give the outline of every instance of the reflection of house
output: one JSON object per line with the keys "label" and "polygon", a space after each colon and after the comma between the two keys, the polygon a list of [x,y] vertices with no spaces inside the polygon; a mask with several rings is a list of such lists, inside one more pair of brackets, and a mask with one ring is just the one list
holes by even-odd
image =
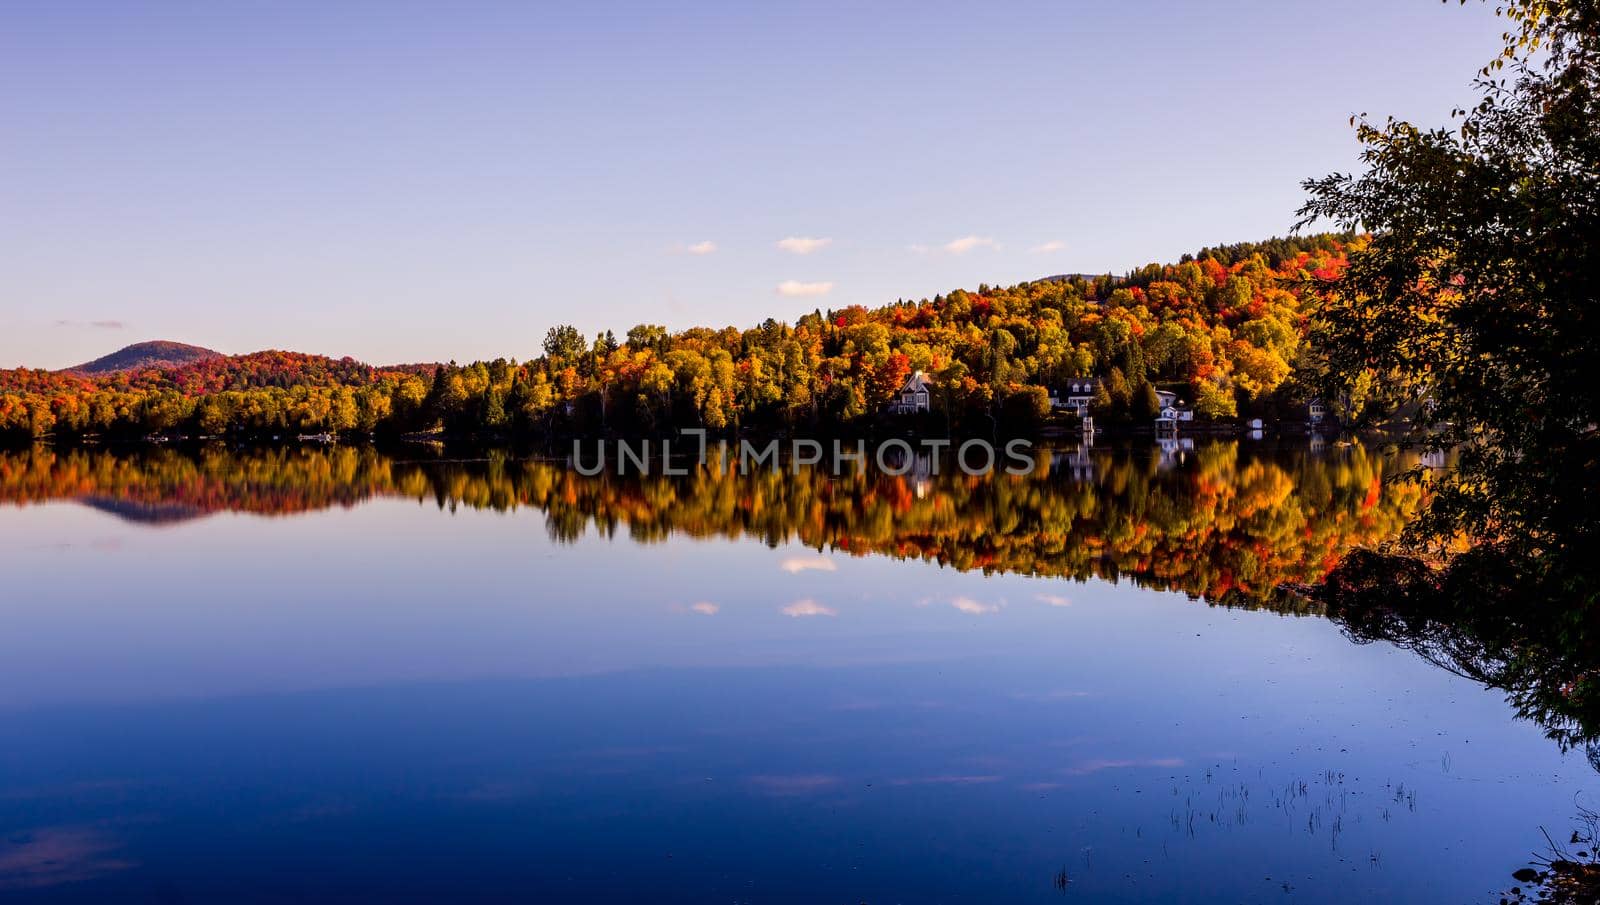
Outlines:
{"label": "reflection of house", "polygon": [[1050,401],[1052,409],[1067,411],[1081,417],[1087,415],[1100,381],[1095,378],[1072,378],[1065,386],[1050,390]]}
{"label": "reflection of house", "polygon": [[1091,455],[1092,443],[1086,441],[1071,452],[1057,450],[1052,453],[1051,470],[1053,474],[1067,473],[1073,481],[1083,483],[1094,479],[1095,469],[1094,461]]}
{"label": "reflection of house", "polygon": [[1157,445],[1160,453],[1158,461],[1158,468],[1162,470],[1170,469],[1186,461],[1189,453],[1195,449],[1195,442],[1191,437],[1157,437]]}
{"label": "reflection of house", "polygon": [[913,373],[905,382],[893,401],[888,404],[886,411],[891,414],[911,414],[931,411],[931,385],[925,373],[919,370]]}
{"label": "reflection of house", "polygon": [[916,499],[925,499],[933,488],[933,476],[939,472],[931,456],[924,452],[917,452],[912,458],[905,476],[911,482]]}

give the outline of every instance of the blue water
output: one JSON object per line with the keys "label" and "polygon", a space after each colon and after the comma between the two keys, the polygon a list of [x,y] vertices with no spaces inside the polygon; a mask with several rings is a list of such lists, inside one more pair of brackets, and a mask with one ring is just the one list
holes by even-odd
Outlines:
{"label": "blue water", "polygon": [[1600,776],[1512,715],[1502,696],[1386,644],[1353,645],[1329,620],[1219,607],[1134,585],[961,572],[929,563],[738,539],[676,536],[646,545],[590,529],[575,543],[553,541],[539,509],[498,512],[385,498],[274,519],[235,511],[153,524],[66,500],[0,510],[0,902],[468,902],[1205,902],[1492,901],[1543,838],[1600,790]]}

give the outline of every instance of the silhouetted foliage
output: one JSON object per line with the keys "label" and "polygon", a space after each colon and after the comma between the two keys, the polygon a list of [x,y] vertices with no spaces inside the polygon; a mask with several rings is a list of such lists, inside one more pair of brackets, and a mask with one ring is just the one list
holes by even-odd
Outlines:
{"label": "silhouetted foliage", "polygon": [[1312,196],[1301,212],[1307,223],[1325,219],[1371,231],[1370,241],[1353,245],[1345,272],[1316,280],[1320,306],[1311,335],[1327,398],[1339,400],[1351,418],[1401,409],[1415,410],[1418,440],[1459,454],[1456,469],[1437,483],[1431,504],[1413,532],[1414,540],[1439,547],[1461,536],[1494,547],[1521,571],[1521,580],[1591,610],[1600,590],[1593,551],[1600,548],[1600,513],[1583,492],[1600,484],[1600,397],[1590,384],[1600,367],[1600,160],[1600,13],[1593,2],[1516,0],[1503,9],[1514,24],[1505,53],[1480,78],[1481,100],[1454,130],[1426,130],[1401,121],[1357,124],[1367,171],[1359,176],[1337,174],[1305,184]]}

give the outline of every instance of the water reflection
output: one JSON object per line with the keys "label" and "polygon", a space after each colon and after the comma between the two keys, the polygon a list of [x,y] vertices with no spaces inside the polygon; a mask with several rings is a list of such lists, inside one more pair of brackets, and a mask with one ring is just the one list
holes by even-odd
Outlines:
{"label": "water reflection", "polygon": [[1563,748],[1584,748],[1591,764],[1600,772],[1600,651],[1577,631],[1586,614],[1554,601],[1527,602],[1483,579],[1471,584],[1472,563],[1469,555],[1457,560],[1458,571],[1446,579],[1466,586],[1439,587],[1437,575],[1418,562],[1363,551],[1348,558],[1314,596],[1327,604],[1327,615],[1343,626],[1347,636],[1358,643],[1385,641],[1410,651],[1436,666],[1505,693],[1518,717],[1536,722]]}
{"label": "water reflection", "polygon": [[1280,584],[1319,580],[1348,550],[1391,540],[1417,509],[1416,487],[1385,483],[1384,477],[1409,464],[1353,445],[1325,452],[1167,438],[1154,448],[1041,450],[1033,474],[975,476],[921,462],[906,475],[761,468],[744,475],[733,464],[700,466],[689,475],[581,475],[559,462],[493,452],[465,459],[410,450],[398,455],[366,447],[253,449],[32,450],[0,454],[0,502],[23,503],[68,498],[138,522],[167,523],[226,510],[275,515],[354,505],[375,496],[430,500],[447,509],[542,509],[551,538],[571,540],[591,530],[650,543],[677,533],[694,537],[755,537],[772,546],[794,539],[815,549],[928,560],[963,571],[1131,581],[1232,605],[1259,605],[1275,599]]}
{"label": "water reflection", "polygon": [[[1326,612],[1356,643],[1386,642],[1411,652],[1432,665],[1503,693],[1518,718],[1536,724],[1563,750],[1582,749],[1591,767],[1600,772],[1600,647],[1594,643],[1593,603],[1574,593],[1548,593],[1546,585],[1522,582],[1496,550],[1481,548],[1459,555],[1446,569],[1436,569],[1419,560],[1362,550],[1348,556],[1311,595],[1328,606]],[[1508,880],[1506,901],[1572,905],[1600,901],[1600,816],[1592,799],[1579,798],[1571,831],[1542,832],[1546,845]]]}
{"label": "water reflection", "polygon": [[[0,617],[0,902],[1009,901],[1466,901],[1500,887],[1537,826],[1566,812],[1588,771],[1477,686],[1507,690],[1521,715],[1581,746],[1581,656],[1529,643],[1561,636],[1539,625],[1420,610],[1406,594],[1294,596],[1279,586],[1317,581],[1350,550],[1391,539],[1416,509],[1415,488],[1383,481],[1407,464],[1356,445],[1299,448],[1206,443],[1043,451],[1033,475],[977,478],[924,465],[903,476],[700,469],[686,476],[581,476],[557,462],[507,454],[407,449],[29,449],[0,454]],[[1193,605],[1169,589],[1235,607],[1328,615],[1334,622]]]}

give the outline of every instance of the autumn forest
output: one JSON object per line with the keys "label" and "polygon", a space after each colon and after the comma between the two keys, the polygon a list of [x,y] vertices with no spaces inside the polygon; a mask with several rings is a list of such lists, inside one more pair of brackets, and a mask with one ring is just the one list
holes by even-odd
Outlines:
{"label": "autumn forest", "polygon": [[406,434],[548,437],[581,434],[659,434],[690,426],[719,431],[863,431],[883,421],[883,408],[913,372],[925,372],[933,388],[931,411],[917,416],[930,431],[1035,431],[1051,418],[1049,392],[1071,378],[1098,377],[1092,409],[1099,423],[1144,423],[1158,411],[1157,388],[1174,391],[1203,422],[1288,414],[1312,394],[1304,377],[1317,372],[1316,351],[1305,339],[1320,286],[1335,280],[1364,239],[1346,232],[1206,249],[1173,264],[1148,266],[1119,277],[1060,276],[999,288],[984,285],[916,301],[807,313],[792,323],[769,319],[753,327],[673,331],[649,323],[588,338],[571,326],[551,326],[536,357],[479,362],[376,367],[350,360],[275,350],[99,374],[19,368],[0,372],[0,435],[16,443],[42,438],[130,440],[159,436],[264,438],[300,434],[396,436]]}

